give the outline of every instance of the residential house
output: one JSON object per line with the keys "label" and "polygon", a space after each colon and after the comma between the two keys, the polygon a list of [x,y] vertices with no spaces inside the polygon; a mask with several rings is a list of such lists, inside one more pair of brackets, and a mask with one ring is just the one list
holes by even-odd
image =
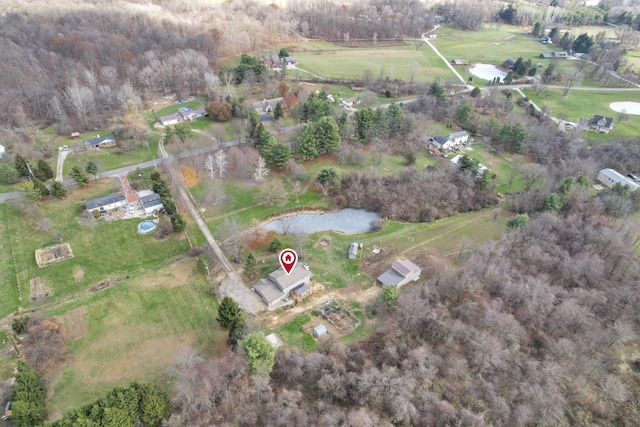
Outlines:
{"label": "residential house", "polygon": [[72,138],[75,139],[79,139],[80,137],[80,132],[72,132],[71,135]]}
{"label": "residential house", "polygon": [[284,99],[281,97],[269,99],[264,99],[261,101],[253,102],[252,107],[260,113],[268,113],[274,110],[279,101],[282,105],[283,100]]}
{"label": "residential house", "polygon": [[398,288],[412,281],[416,281],[420,278],[421,268],[412,262],[404,259],[400,259],[392,262],[392,268],[388,270],[376,279],[383,285],[392,285],[398,287]]}
{"label": "residential house", "polygon": [[509,70],[513,69],[514,65],[515,65],[515,61],[511,60],[513,59],[507,59],[502,65],[504,68]]}
{"label": "residential house", "polygon": [[96,150],[104,148],[112,147],[116,145],[116,140],[113,135],[103,136],[97,135],[95,138],[88,140],[83,141],[73,144],[72,148],[74,152],[78,152]]}
{"label": "residential house", "polygon": [[551,38],[547,36],[544,36],[540,38],[540,42],[543,44],[551,44],[552,42]]}
{"label": "residential house", "polygon": [[187,120],[191,121],[201,117],[204,117],[208,114],[204,108],[192,110],[185,107],[185,111],[180,111],[174,114],[166,115],[160,117],[160,121],[163,126],[170,126]]}
{"label": "residential house", "polygon": [[629,187],[630,191],[634,191],[640,187],[637,183],[621,174],[613,169],[601,169],[598,174],[597,179],[606,186],[610,188],[616,184],[620,184]]}
{"label": "residential house", "polygon": [[461,144],[465,144],[468,140],[469,134],[465,131],[460,131],[451,134],[445,137],[443,136],[439,136],[435,138],[431,138],[430,142],[432,146],[442,151],[446,151],[459,148]]}
{"label": "residential house", "polygon": [[116,193],[87,201],[85,204],[87,210],[92,212],[97,210],[101,212],[106,212],[126,205],[127,201],[125,196],[119,193]]}
{"label": "residential house", "polygon": [[544,59],[552,59],[554,58],[554,54],[552,53],[541,53],[539,56],[539,58]]}
{"label": "residential house", "polygon": [[146,196],[140,197],[139,201],[142,206],[144,210],[146,215],[151,215],[163,208],[163,204],[161,198],[159,194],[155,192]]}
{"label": "residential house", "polygon": [[270,307],[278,303],[287,297],[292,291],[301,286],[301,293],[307,292],[302,285],[309,285],[313,276],[307,266],[300,263],[298,263],[288,276],[285,271],[281,268],[270,273],[267,278],[260,279],[252,288],[262,299],[266,305]]}
{"label": "residential house", "polygon": [[554,58],[564,59],[568,58],[569,54],[567,52],[563,51],[558,51],[560,52],[552,52]]}
{"label": "residential house", "polygon": [[353,242],[350,246],[348,252],[348,258],[352,260],[353,260],[356,258],[358,251],[358,246],[359,246],[357,242]]}
{"label": "residential house", "polygon": [[296,58],[293,56],[288,56],[283,59],[283,63],[284,62],[286,66],[291,66],[296,64]]}
{"label": "residential house", "polygon": [[613,118],[601,116],[599,115],[595,115],[589,122],[589,129],[595,131],[602,133],[608,133],[612,130],[614,126],[613,122]]}
{"label": "residential house", "polygon": [[452,65],[462,65],[467,66],[465,65],[470,65],[470,61],[469,60],[461,59],[454,59],[450,61]]}

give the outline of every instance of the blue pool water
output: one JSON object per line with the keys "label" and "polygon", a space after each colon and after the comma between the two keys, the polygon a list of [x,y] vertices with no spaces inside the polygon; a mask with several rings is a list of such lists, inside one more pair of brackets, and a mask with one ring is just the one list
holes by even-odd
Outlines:
{"label": "blue pool water", "polygon": [[184,113],[185,113],[191,110],[189,107],[183,107],[179,109],[179,112]]}
{"label": "blue pool water", "polygon": [[142,233],[146,233],[152,230],[156,227],[156,223],[153,221],[148,220],[141,222],[138,226],[138,230]]}

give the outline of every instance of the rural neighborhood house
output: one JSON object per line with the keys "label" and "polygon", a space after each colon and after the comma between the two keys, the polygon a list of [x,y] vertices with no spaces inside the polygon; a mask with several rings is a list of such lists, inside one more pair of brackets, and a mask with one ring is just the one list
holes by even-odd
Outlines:
{"label": "rural neighborhood house", "polygon": [[307,266],[298,263],[288,276],[282,268],[278,269],[269,274],[267,278],[260,279],[252,288],[262,299],[267,306],[271,307],[288,297],[291,292],[299,288],[299,293],[303,293],[307,291],[313,275]]}
{"label": "rural neighborhood house", "polygon": [[613,169],[601,169],[598,174],[597,179],[606,186],[610,188],[616,184],[620,184],[629,187],[630,191],[634,191],[640,187],[639,185],[621,174]]}
{"label": "rural neighborhood house", "polygon": [[420,278],[421,268],[412,262],[404,259],[400,259],[393,262],[391,268],[377,278],[378,281],[383,285],[390,285],[398,287],[398,288],[412,281],[416,281]]}

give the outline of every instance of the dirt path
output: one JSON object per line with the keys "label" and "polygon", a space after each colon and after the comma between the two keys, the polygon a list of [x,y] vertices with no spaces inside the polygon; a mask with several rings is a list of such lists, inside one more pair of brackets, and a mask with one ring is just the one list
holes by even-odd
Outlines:
{"label": "dirt path", "polygon": [[66,158],[69,153],[68,149],[67,151],[58,151],[57,163],[56,172],[56,176],[55,181],[59,182],[63,182],[63,165]]}

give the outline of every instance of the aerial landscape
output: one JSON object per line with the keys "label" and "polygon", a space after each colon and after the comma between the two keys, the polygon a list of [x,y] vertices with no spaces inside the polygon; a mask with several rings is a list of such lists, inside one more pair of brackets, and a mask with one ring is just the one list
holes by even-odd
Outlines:
{"label": "aerial landscape", "polygon": [[40,0],[0,0],[0,418],[0,425],[23,427],[222,426],[469,426],[639,426],[640,417],[640,0],[351,0],[90,0],[51,3]]}

